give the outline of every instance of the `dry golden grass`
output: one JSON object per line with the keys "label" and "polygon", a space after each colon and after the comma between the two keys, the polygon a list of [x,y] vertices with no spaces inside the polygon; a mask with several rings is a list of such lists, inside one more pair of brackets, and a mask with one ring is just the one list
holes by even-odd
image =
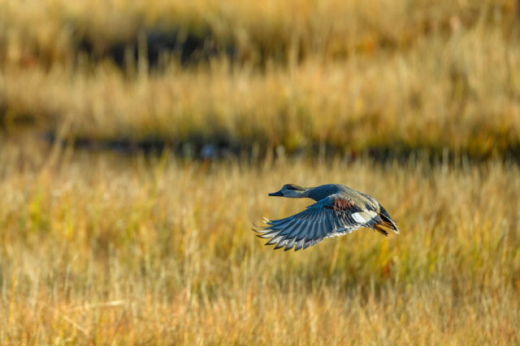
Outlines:
{"label": "dry golden grass", "polygon": [[[4,59],[0,70],[0,106],[7,126],[19,118],[35,118],[44,129],[59,132],[61,127],[69,136],[94,139],[153,138],[168,142],[225,142],[229,145],[245,147],[258,143],[268,149],[282,145],[290,152],[325,145],[347,154],[383,148],[400,154],[423,148],[435,154],[447,150],[480,158],[508,155],[520,149],[520,82],[518,36],[513,24],[514,2],[452,2],[448,5],[435,2],[380,1],[356,2],[343,6],[333,0],[322,7],[310,0],[297,6],[289,2],[272,2],[271,6],[207,1],[185,3],[157,1],[148,6],[116,2],[110,7],[103,3],[56,1],[38,2],[28,10],[16,2],[7,2],[3,21],[5,53],[14,57]],[[253,59],[236,63],[225,57],[215,57],[206,65],[186,69],[173,61],[164,71],[149,74],[145,63],[123,70],[105,61],[94,63],[80,57],[72,36],[59,43],[73,25],[104,34],[88,34],[98,40],[133,37],[140,28],[174,22],[188,31],[192,23],[214,26],[211,30],[227,37],[242,34],[249,38],[264,35],[272,47],[263,49],[256,42],[250,50],[275,62],[279,44],[288,55],[286,64],[268,63],[264,69],[258,69]],[[303,60],[291,58],[290,35],[302,35],[295,41],[318,45],[307,54]],[[61,43],[69,49],[68,58],[48,57],[42,52]],[[417,26],[408,44],[385,44],[388,35],[400,40],[408,29]],[[338,39],[346,53],[337,59],[328,51],[329,43]],[[369,40],[355,50],[359,40]]]}
{"label": "dry golden grass", "polygon": [[[520,218],[518,167],[495,163],[478,166],[430,166],[420,163],[377,165],[364,160],[348,164],[337,161],[293,162],[277,161],[251,166],[232,161],[225,163],[187,163],[165,156],[156,159],[130,158],[46,149],[29,141],[28,147],[4,143],[0,148],[0,226],[2,234],[0,253],[0,337],[5,344],[144,344],[462,344],[518,344],[517,326],[520,322]],[[369,230],[359,230],[348,236],[326,240],[314,247],[297,253],[272,251],[250,232],[251,222],[259,222],[262,216],[281,217],[301,209],[309,202],[268,198],[267,194],[288,181],[314,185],[329,182],[343,183],[376,196],[398,223],[402,234],[387,239]]]}
{"label": "dry golden grass", "polygon": [[[280,344],[316,345],[375,344],[519,344],[520,306],[520,168],[507,158],[520,151],[520,55],[514,0],[492,1],[375,0],[367,1],[175,1],[0,0],[0,329],[0,344],[31,344]],[[249,229],[264,216],[278,218],[299,211],[309,202],[267,198],[267,194],[290,182],[311,185],[339,182],[376,196],[396,221],[402,234],[387,239],[367,229],[329,240],[302,252],[272,252]],[[175,158],[166,150],[161,157],[127,157],[50,145],[40,135],[47,130],[64,137],[97,140],[154,138],[170,143],[220,143],[233,148],[265,148],[265,158],[194,162]],[[140,45],[138,62],[121,67],[103,58],[117,41],[131,41],[157,29],[211,37],[217,44],[236,49],[236,56],[217,55],[197,64],[185,65],[172,58],[155,70],[148,65]],[[315,153],[317,145],[362,158],[352,161],[319,158],[292,161],[281,154],[273,160],[273,149],[282,146],[289,152]],[[376,164],[364,153],[383,148],[391,155],[414,152],[408,161]],[[79,50],[82,40],[92,45],[92,57]],[[33,127],[23,134],[18,129],[23,121]],[[468,157],[484,158],[480,164],[469,164]]]}
{"label": "dry golden grass", "polygon": [[473,26],[480,20],[498,20],[505,27],[510,27],[514,20],[515,0],[481,1],[476,0],[441,2],[433,0],[410,1],[375,0],[365,1],[317,0],[245,2],[238,0],[208,0],[186,1],[153,0],[145,2],[118,0],[79,0],[75,1],[57,0],[15,2],[7,0],[1,0],[0,6],[3,10],[0,14],[0,44],[1,49],[0,59],[12,62],[21,62],[35,54],[44,58],[47,63],[70,61],[76,53],[77,43],[82,39],[88,39],[98,52],[106,50],[109,45],[135,37],[139,31],[151,29],[178,29],[200,35],[209,31],[218,42],[231,43],[241,52],[254,60],[266,54],[271,58],[316,55],[326,57],[343,56],[355,50],[376,50],[380,44],[396,47],[409,45],[425,34],[442,32],[454,25]]}
{"label": "dry golden grass", "polygon": [[407,52],[399,55],[384,53],[332,63],[308,62],[288,70],[276,66],[261,74],[245,67],[230,68],[227,62],[216,62],[208,69],[183,70],[175,66],[160,75],[141,75],[129,79],[114,67],[100,66],[93,73],[59,66],[47,71],[39,68],[6,70],[0,77],[0,94],[12,117],[34,115],[49,130],[65,124],[70,134],[86,138],[156,138],[175,141],[197,140],[212,141],[224,138],[230,144],[247,145],[258,141],[269,148],[283,145],[290,151],[318,144],[326,144],[348,152],[380,147],[401,151],[419,147],[441,152],[444,148],[480,157],[503,153],[520,148],[520,83],[518,66],[520,51],[517,45],[510,46],[500,33],[476,29],[453,36],[447,43],[435,37],[426,39]]}

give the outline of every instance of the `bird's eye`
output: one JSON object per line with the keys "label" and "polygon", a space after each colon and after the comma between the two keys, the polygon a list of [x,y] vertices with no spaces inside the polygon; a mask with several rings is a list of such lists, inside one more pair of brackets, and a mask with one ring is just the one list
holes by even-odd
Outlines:
{"label": "bird's eye", "polygon": [[288,190],[295,190],[295,188],[294,187],[290,185],[286,185],[285,188]]}

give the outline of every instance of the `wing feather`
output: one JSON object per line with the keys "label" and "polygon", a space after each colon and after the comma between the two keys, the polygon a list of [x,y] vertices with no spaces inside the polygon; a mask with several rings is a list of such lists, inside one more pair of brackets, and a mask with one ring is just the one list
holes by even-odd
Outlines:
{"label": "wing feather", "polygon": [[295,250],[296,251],[300,251],[298,250],[302,249],[305,243],[305,238],[304,238],[300,240],[296,243]]}
{"label": "wing feather", "polygon": [[313,229],[315,220],[316,220],[317,214],[313,213],[309,219],[307,223],[303,229],[302,228],[301,233],[302,234],[298,235],[297,240],[300,241],[305,238],[308,237],[310,237],[310,233],[312,230]]}
{"label": "wing feather", "polygon": [[[266,227],[257,231],[260,233],[259,237],[270,240],[265,245],[276,245],[275,249],[285,248],[286,251],[293,248],[297,251],[319,243],[325,238],[346,234],[364,225],[369,225],[372,220],[362,222],[365,218],[369,219],[365,209],[363,209],[354,203],[336,195],[332,195],[321,200],[309,206],[304,210],[296,214],[282,219],[274,220],[266,220]],[[358,213],[355,217],[351,216],[355,213]]]}

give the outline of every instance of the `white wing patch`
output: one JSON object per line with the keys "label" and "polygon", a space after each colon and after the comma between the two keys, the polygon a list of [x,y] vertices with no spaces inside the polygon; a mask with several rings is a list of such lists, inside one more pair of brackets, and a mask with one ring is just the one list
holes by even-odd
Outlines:
{"label": "white wing patch", "polygon": [[377,216],[377,213],[373,211],[367,210],[366,211],[353,213],[351,216],[357,223],[364,224],[370,221],[375,217]]}
{"label": "white wing patch", "polygon": [[362,213],[357,212],[352,214],[352,218],[357,222],[361,224],[363,224],[367,222],[368,220],[365,219],[361,214]]}

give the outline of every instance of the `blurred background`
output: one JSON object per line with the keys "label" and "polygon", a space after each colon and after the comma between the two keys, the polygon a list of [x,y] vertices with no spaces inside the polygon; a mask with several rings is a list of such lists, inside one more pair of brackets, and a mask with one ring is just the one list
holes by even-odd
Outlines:
{"label": "blurred background", "polygon": [[[409,1],[405,0],[318,0],[244,2],[239,0],[151,1],[113,0],[0,0],[0,338],[4,344],[231,344],[519,344],[520,301],[520,9],[516,0]],[[397,222],[402,234],[387,239],[365,228],[299,252],[271,251],[249,230],[264,217],[281,218],[304,208],[310,201],[270,199],[266,196],[288,182],[311,186],[338,182],[376,197]]]}

